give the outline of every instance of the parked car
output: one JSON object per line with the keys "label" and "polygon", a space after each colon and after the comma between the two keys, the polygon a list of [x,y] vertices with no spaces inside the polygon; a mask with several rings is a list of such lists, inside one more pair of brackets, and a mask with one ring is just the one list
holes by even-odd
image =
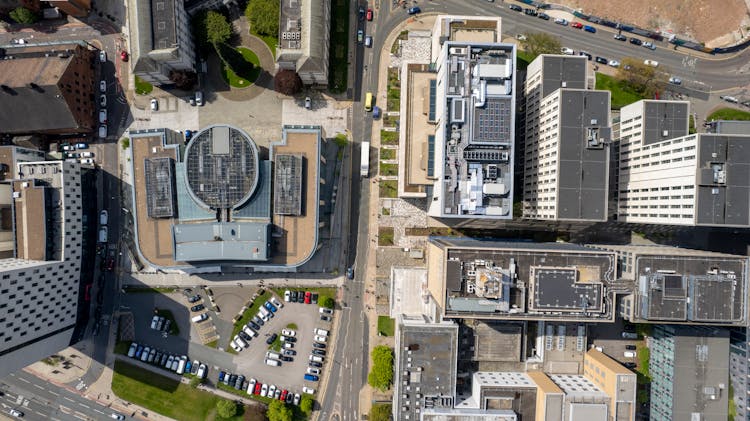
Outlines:
{"label": "parked car", "polygon": [[575,53],[573,49],[565,47],[561,48],[561,53],[567,55],[574,55]]}
{"label": "parked car", "polygon": [[634,358],[636,357],[636,353],[632,351],[625,351],[623,354],[624,357],[627,358]]}
{"label": "parked car", "polygon": [[537,16],[538,12],[534,9],[530,8],[526,8],[523,10],[524,14],[525,14],[529,16]]}
{"label": "parked car", "polygon": [[197,312],[202,310],[206,308],[205,307],[203,304],[199,304],[194,306],[193,306],[189,309],[193,312]]}
{"label": "parked car", "polygon": [[[299,393],[296,393],[294,396],[293,400],[293,404],[299,406],[301,401],[301,397]],[[314,394],[314,389],[312,389],[308,388],[308,389],[313,391]],[[304,388],[303,389],[304,391]]]}
{"label": "parked car", "polygon": [[324,343],[327,342],[327,337],[320,335],[315,335],[314,338],[315,341],[320,343]]}
{"label": "parked car", "polygon": [[319,309],[319,313],[322,314],[326,314],[331,315],[333,314],[333,310],[328,308],[322,307],[320,308]]}
{"label": "parked car", "polygon": [[513,4],[511,4],[510,6],[509,4],[509,9],[515,11],[522,12],[523,10],[523,8],[521,6]]}
{"label": "parked car", "polygon": [[99,123],[106,123],[107,121],[107,110],[103,108],[99,110]]}
{"label": "parked car", "polygon": [[261,388],[260,395],[264,397],[267,396],[269,388],[267,384],[263,384]]}
{"label": "parked car", "polygon": [[637,333],[629,332],[622,332],[621,335],[623,339],[638,339],[638,337]]}
{"label": "parked car", "polygon": [[580,29],[582,29],[584,25],[582,23],[578,22],[573,22],[569,25],[573,28]]}
{"label": "parked car", "polygon": [[310,304],[311,302],[311,293],[310,291],[306,291],[304,297],[304,303],[306,304]]}
{"label": "parked car", "polygon": [[202,91],[196,91],[195,94],[195,100],[197,105],[199,106],[203,106],[204,104],[203,94]]}
{"label": "parked car", "polygon": [[287,290],[284,292],[284,301],[286,302],[290,302],[291,291]]}
{"label": "parked car", "polygon": [[357,42],[361,44],[363,42],[364,38],[364,31],[361,29],[360,28],[357,32]]}
{"label": "parked car", "polygon": [[264,305],[265,308],[272,312],[276,312],[277,310],[277,308],[269,299]]}
{"label": "parked car", "polygon": [[595,61],[600,64],[607,64],[608,62],[608,60],[607,59],[603,57],[597,56],[596,58],[595,56]]}
{"label": "parked car", "polygon": [[106,93],[107,89],[107,83],[105,80],[101,80],[100,83],[100,90],[102,93]]}
{"label": "parked car", "polygon": [[[252,320],[250,320],[260,326],[264,325],[264,321],[259,317],[258,316],[254,316]],[[256,328],[257,331],[260,328]]]}
{"label": "parked car", "polygon": [[171,328],[171,323],[172,323],[170,319],[167,319],[164,324],[163,332],[170,332]]}
{"label": "parked car", "polygon": [[319,349],[314,349],[310,352],[315,355],[324,356],[326,355],[326,351]]}
{"label": "parked car", "polygon": [[206,313],[202,313],[202,314],[196,316],[191,319],[193,321],[191,322],[198,323],[204,321],[208,318],[208,315]]}
{"label": "parked car", "polygon": [[349,267],[348,269],[347,267],[346,275],[347,279],[348,279],[352,280],[354,277],[354,271],[353,267]]}
{"label": "parked car", "polygon": [[19,417],[19,418],[24,416],[24,413],[18,410],[14,409],[10,409],[9,412],[10,415],[15,417]]}
{"label": "parked car", "polygon": [[321,370],[319,368],[309,367],[308,367],[306,371],[309,374],[316,375],[320,375]]}
{"label": "parked car", "polygon": [[130,347],[127,354],[128,357],[134,357],[138,347],[137,343],[133,342]]}
{"label": "parked car", "polygon": [[291,329],[282,329],[281,332],[282,335],[291,337],[295,337],[297,332]]}
{"label": "parked car", "polygon": [[373,19],[373,10],[370,8],[368,8],[366,14],[366,20],[368,21],[372,21]]}
{"label": "parked car", "polygon": [[220,371],[218,378],[219,383],[220,382],[224,382],[223,381],[226,376],[226,372],[224,371]]}
{"label": "parked car", "polygon": [[305,295],[303,291],[298,291],[297,298],[297,302],[300,303],[304,303],[304,299]]}
{"label": "parked car", "polygon": [[315,382],[319,381],[319,376],[317,376],[309,374],[305,374],[304,376],[304,380],[307,381],[315,381]]}
{"label": "parked car", "polygon": [[153,97],[150,101],[150,107],[151,111],[158,111],[159,105],[158,100],[154,98]]}
{"label": "parked car", "polygon": [[174,357],[171,355],[170,355],[167,360],[166,364],[164,366],[165,368],[170,369],[174,361]]}
{"label": "parked car", "polygon": [[121,60],[127,62],[129,58],[129,53],[123,50],[120,53]]}
{"label": "parked car", "polygon": [[584,31],[592,33],[596,33],[596,28],[593,27],[588,25],[585,25],[583,28]]}
{"label": "parked car", "polygon": [[107,96],[103,94],[101,94],[100,97],[100,106],[102,107],[106,107],[107,103]]}
{"label": "parked car", "polygon": [[312,344],[313,348],[324,349],[327,347],[326,344],[321,343],[317,342],[315,342]]}
{"label": "parked car", "polygon": [[418,7],[412,7],[408,9],[408,14],[411,15],[417,14],[421,12],[421,9]]}
{"label": "parked car", "polygon": [[365,37],[364,42],[365,47],[370,48],[372,48],[373,44],[373,40],[372,36],[369,35]]}
{"label": "parked car", "polygon": [[682,82],[680,78],[673,76],[672,75],[669,79],[669,83],[672,84],[677,85],[681,85]]}
{"label": "parked car", "polygon": [[651,67],[658,67],[659,63],[658,62],[654,60],[647,59],[645,60],[644,61],[644,65],[650,66]]}
{"label": "parked car", "polygon": [[639,46],[643,44],[643,43],[640,39],[633,37],[632,36],[629,40],[630,43],[634,45]]}
{"label": "parked car", "polygon": [[322,363],[317,361],[309,361],[308,365],[314,367],[320,368],[322,367]]}
{"label": "parked car", "polygon": [[326,322],[331,322],[332,320],[330,316],[324,315],[320,315],[320,320]]}
{"label": "parked car", "polygon": [[360,21],[364,20],[365,18],[365,9],[363,6],[359,6],[358,11],[358,17]]}
{"label": "parked car", "polygon": [[103,63],[107,61],[107,57],[106,52],[107,51],[101,50],[99,52],[99,61]]}
{"label": "parked car", "polygon": [[108,230],[106,226],[102,227],[101,227],[99,231],[99,242],[102,243],[107,243],[108,241]]}
{"label": "parked car", "polygon": [[313,292],[311,295],[311,302],[312,304],[316,304],[318,303],[318,299],[319,295],[318,294]]}
{"label": "parked car", "polygon": [[80,150],[83,149],[88,149],[88,147],[89,147],[87,143],[80,142],[75,144],[75,148]]}
{"label": "parked car", "polygon": [[737,103],[739,102],[738,99],[732,96],[724,95],[723,95],[719,98],[727,102],[733,103]]}
{"label": "parked car", "polygon": [[565,19],[561,18],[557,18],[553,21],[557,24],[564,25],[562,26],[567,26],[569,22]]}
{"label": "parked car", "polygon": [[107,210],[103,210],[101,211],[100,212],[100,225],[107,225],[108,221],[108,212]]}
{"label": "parked car", "polygon": [[143,362],[145,362],[148,358],[149,353],[151,350],[152,349],[148,346],[146,346],[141,354],[140,360]]}
{"label": "parked car", "polygon": [[626,345],[625,348],[627,350],[635,350],[638,348],[634,345]]}
{"label": "parked car", "polygon": [[616,68],[620,66],[620,62],[616,60],[610,60],[608,63],[609,66],[614,67]]}
{"label": "parked car", "polygon": [[537,17],[544,20],[549,20],[550,18],[550,16],[545,13],[541,12],[543,13],[538,13]]}
{"label": "parked car", "polygon": [[197,294],[188,299],[189,304],[190,303],[194,303],[200,300],[201,300],[201,296]]}
{"label": "parked car", "polygon": [[291,349],[283,349],[282,352],[283,355],[288,356],[295,356],[297,352]]}
{"label": "parked car", "polygon": [[621,41],[626,41],[627,39],[627,37],[621,34],[615,34],[613,38],[616,40]]}
{"label": "parked car", "polygon": [[260,326],[252,320],[248,322],[247,326],[248,326],[257,331],[260,330]]}
{"label": "parked car", "polygon": [[655,45],[651,42],[644,42],[642,45],[643,47],[648,48],[652,50],[654,50],[656,49]]}
{"label": "parked car", "polygon": [[82,164],[90,165],[94,165],[95,163],[96,162],[92,159],[90,158],[83,158],[85,159],[81,159],[80,162]]}
{"label": "parked car", "polygon": [[278,335],[274,333],[266,339],[266,343],[269,345],[273,343],[278,337]]}
{"label": "parked car", "polygon": [[108,134],[107,126],[105,125],[100,125],[98,131],[98,136],[101,138],[106,138]]}
{"label": "parked car", "polygon": [[290,291],[290,302],[297,302],[297,291]]}

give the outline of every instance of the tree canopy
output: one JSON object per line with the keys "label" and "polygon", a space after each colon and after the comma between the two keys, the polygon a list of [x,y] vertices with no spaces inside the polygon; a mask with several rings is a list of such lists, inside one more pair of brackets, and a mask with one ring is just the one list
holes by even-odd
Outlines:
{"label": "tree canopy", "polygon": [[368,376],[368,383],[373,387],[382,391],[387,390],[391,385],[393,378],[393,352],[391,348],[381,345],[374,348],[371,354],[373,362],[372,368]]}
{"label": "tree canopy", "polygon": [[392,408],[391,404],[374,404],[370,410],[369,419],[371,421],[390,421],[390,419]]}
{"label": "tree canopy", "polygon": [[562,46],[559,39],[552,35],[545,33],[530,33],[525,34],[526,40],[521,41],[521,45],[524,50],[531,55],[531,60],[532,60],[541,54],[560,54]]}
{"label": "tree canopy", "polygon": [[266,415],[269,421],[292,421],[293,417],[293,413],[291,408],[287,405],[278,400],[272,400],[268,406],[267,410]]}
{"label": "tree canopy", "polygon": [[306,414],[310,414],[312,412],[314,401],[312,396],[308,394],[303,394],[300,403],[300,410]]}
{"label": "tree canopy", "polygon": [[276,91],[286,95],[294,95],[302,90],[302,82],[298,74],[294,71],[290,69],[280,69],[274,77],[274,88]]}
{"label": "tree canopy", "polygon": [[251,25],[253,31],[259,34],[276,37],[279,29],[279,24],[280,2],[277,0],[250,0],[245,10],[245,14]]}
{"label": "tree canopy", "polygon": [[225,16],[215,11],[208,11],[206,15],[205,24],[207,40],[214,45],[224,43],[230,39],[232,35],[232,27]]}
{"label": "tree canopy", "polygon": [[39,17],[35,13],[30,10],[23,7],[18,7],[10,11],[9,15],[12,19],[18,23],[25,24],[31,24],[37,21]]}
{"label": "tree canopy", "polygon": [[616,78],[627,84],[631,87],[639,94],[644,97],[648,98],[652,97],[657,90],[660,82],[664,82],[668,71],[662,68],[661,72],[657,72],[655,67],[646,65],[640,58],[626,57],[621,60],[621,64],[617,71]]}
{"label": "tree canopy", "polygon": [[234,402],[224,399],[220,399],[216,405],[217,410],[217,414],[223,418],[230,418],[236,415],[237,411],[237,406]]}
{"label": "tree canopy", "polygon": [[[333,298],[329,296],[325,295],[324,295],[320,297],[319,302],[320,306],[326,308],[333,309],[335,305],[335,302]],[[347,142],[346,136],[344,134],[343,139],[343,146],[346,146]],[[338,145],[340,142],[338,137],[337,135],[336,142]]]}

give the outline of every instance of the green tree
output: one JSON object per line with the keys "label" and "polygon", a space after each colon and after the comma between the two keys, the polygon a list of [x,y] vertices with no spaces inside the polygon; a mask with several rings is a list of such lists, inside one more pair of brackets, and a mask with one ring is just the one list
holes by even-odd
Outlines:
{"label": "green tree", "polygon": [[542,54],[560,54],[562,46],[559,39],[551,34],[543,33],[530,33],[525,34],[526,38],[525,40],[521,41],[521,45],[524,50],[531,55],[530,62],[539,55]]}
{"label": "green tree", "polygon": [[269,421],[292,421],[293,417],[293,413],[290,407],[278,400],[273,400],[268,406],[267,410],[266,415]]}
{"label": "green tree", "polygon": [[278,36],[279,24],[280,2],[277,0],[250,0],[245,10],[245,14],[251,26],[253,31],[259,34],[276,37]]}
{"label": "green tree", "polygon": [[314,401],[312,396],[308,394],[303,394],[300,403],[300,407],[301,411],[308,415],[312,412]]}
{"label": "green tree", "polygon": [[666,82],[666,76],[670,72],[662,67],[661,72],[657,72],[655,67],[646,65],[643,60],[631,57],[626,57],[622,59],[621,64],[617,71],[616,78],[630,87],[643,97],[647,98],[652,97],[658,89],[660,83]]}
{"label": "green tree", "polygon": [[214,45],[224,43],[230,39],[232,35],[232,27],[225,16],[215,11],[207,11],[205,23],[207,41]]}
{"label": "green tree", "polygon": [[18,23],[25,24],[31,24],[37,21],[39,17],[35,13],[30,10],[23,7],[18,7],[9,13],[9,15],[12,19]]}
{"label": "green tree", "polygon": [[392,409],[391,404],[374,404],[371,409],[369,416],[369,421],[390,421],[390,417]]}
{"label": "green tree", "polygon": [[218,415],[223,418],[230,418],[236,415],[237,411],[237,405],[233,402],[229,400],[224,399],[220,399],[216,405]]}
{"label": "green tree", "polygon": [[[319,305],[322,307],[326,308],[333,309],[335,305],[335,301],[330,296],[324,295],[319,298]],[[338,143],[338,135],[337,137],[337,145]],[[346,143],[343,144],[346,145]]]}
{"label": "green tree", "polygon": [[371,354],[373,362],[372,368],[368,376],[368,383],[373,387],[382,391],[387,390],[391,385],[393,378],[393,353],[391,348],[382,345],[374,348]]}

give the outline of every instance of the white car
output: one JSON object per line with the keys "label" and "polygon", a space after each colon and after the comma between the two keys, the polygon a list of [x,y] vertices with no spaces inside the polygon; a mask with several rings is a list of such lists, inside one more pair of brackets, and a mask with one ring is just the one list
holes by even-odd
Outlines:
{"label": "white car", "polygon": [[277,308],[278,309],[283,308],[283,305],[277,298],[273,297],[270,300],[272,304],[276,306]]}
{"label": "white car", "polygon": [[157,328],[158,320],[159,322],[159,317],[158,315],[154,315],[152,319],[150,327],[155,330]]}
{"label": "white car", "polygon": [[107,61],[107,58],[106,51],[102,50],[99,53],[99,59],[101,60],[99,61],[103,63]]}
{"label": "white car", "polygon": [[108,241],[108,230],[106,226],[102,227],[101,227],[99,231],[99,242],[102,243],[107,243]]}
{"label": "white car", "polygon": [[23,412],[19,411],[15,409],[10,409],[9,414],[15,417],[22,417],[24,416]]}
{"label": "white car", "polygon": [[207,373],[207,367],[206,365],[201,363],[196,374],[198,377],[202,379],[206,377]]}
{"label": "white car", "polygon": [[294,396],[293,400],[293,404],[299,406],[300,404],[301,399],[301,395],[298,393],[297,392]]}
{"label": "white car", "polygon": [[290,300],[290,291],[288,290],[287,289],[284,293],[284,300],[285,302],[289,302]]}
{"label": "white car", "polygon": [[107,82],[105,80],[101,80],[103,81],[100,81],[100,90],[103,94],[104,93],[107,91]]}
{"label": "white car", "polygon": [[302,390],[304,392],[302,393],[313,395],[315,394],[315,389],[304,386]]}
{"label": "white car", "polygon": [[108,221],[108,211],[106,210],[102,210],[100,213],[100,225],[107,225]]}
{"label": "white car", "polygon": [[257,316],[265,322],[268,322],[269,319],[268,318],[265,314],[259,311],[257,315]]}
{"label": "white car", "polygon": [[110,416],[110,418],[121,421],[125,420],[125,416],[121,414],[117,413],[112,413]]}
{"label": "white car", "polygon": [[616,68],[620,66],[620,62],[616,60],[610,60],[608,64],[609,66],[614,67]]}
{"label": "white car", "polygon": [[86,152],[82,152],[81,155],[82,158],[93,158],[95,153],[87,151]]}
{"label": "white car", "polygon": [[284,336],[295,337],[296,335],[296,331],[289,329],[282,329],[281,334]]}
{"label": "white car", "polygon": [[243,329],[243,332],[251,337],[253,337],[257,336],[257,333],[253,330],[247,326],[243,326],[242,331]]}
{"label": "white car", "polygon": [[237,345],[234,341],[230,341],[229,345],[235,352],[240,353],[243,349],[241,346]]}
{"label": "white car", "polygon": [[333,314],[333,310],[328,308],[322,307],[319,309],[319,313],[322,314],[332,315]]}
{"label": "white car", "polygon": [[651,42],[644,42],[642,45],[643,47],[648,48],[652,50],[654,50],[656,49],[655,45]]}
{"label": "white car", "polygon": [[523,41],[527,40],[527,36],[524,34],[517,34],[516,37],[519,41]]}
{"label": "white car", "polygon": [[320,369],[318,368],[312,367],[308,367],[307,370],[307,374],[318,375],[320,375]]}
{"label": "white car", "polygon": [[107,110],[105,109],[100,109],[99,114],[99,123],[106,123],[107,121]]}
{"label": "white car", "polygon": [[81,149],[88,149],[88,144],[86,143],[77,143],[76,142],[75,147],[80,150]]}
{"label": "white car", "polygon": [[565,47],[561,48],[561,53],[567,55],[574,55],[575,53],[573,49]]}
{"label": "white car", "polygon": [[150,100],[150,107],[151,111],[157,111],[159,107],[158,100],[154,98]]}
{"label": "white car", "polygon": [[98,134],[100,138],[106,138],[107,136],[107,125],[105,124],[103,124],[99,126]]}
{"label": "white car", "polygon": [[127,354],[128,357],[133,357],[135,354],[137,350],[137,343],[133,342],[130,347]]}
{"label": "white car", "polygon": [[102,107],[106,107],[107,103],[107,96],[103,94],[101,95],[100,96],[100,106]]}
{"label": "white car", "polygon": [[269,397],[273,397],[275,394],[277,387],[274,385],[270,385],[267,396]]}
{"label": "white car", "polygon": [[724,95],[723,95],[719,97],[721,99],[728,102],[733,103],[738,103],[739,101],[738,99],[732,96]]}
{"label": "white car", "polygon": [[669,79],[669,83],[672,84],[677,85],[681,85],[682,82],[680,78],[673,76],[672,75]]}
{"label": "white car", "polygon": [[263,384],[261,388],[260,396],[266,397],[269,389],[268,384]]}
{"label": "white car", "polygon": [[561,18],[557,18],[553,21],[557,24],[564,25],[562,26],[566,26],[568,25],[568,21],[565,19]]}
{"label": "white car", "polygon": [[315,341],[318,342],[324,343],[327,342],[327,337],[320,335],[315,335],[314,338]]}
{"label": "white car", "polygon": [[659,63],[656,61],[648,59],[647,59],[645,60],[644,61],[644,65],[645,65],[653,67],[658,67]]}
{"label": "white car", "polygon": [[64,145],[62,148],[63,151],[73,151],[75,150],[75,146],[71,145]]}
{"label": "white car", "polygon": [[251,378],[249,381],[247,389],[247,393],[252,395],[253,394],[254,394],[255,385],[257,384],[257,380],[255,378]]}
{"label": "white car", "polygon": [[149,353],[151,350],[152,349],[148,346],[147,346],[143,349],[140,360],[143,362],[145,362],[148,358]]}
{"label": "white car", "polygon": [[285,342],[283,346],[284,349],[292,349],[294,348],[294,344],[290,342]]}
{"label": "white car", "polygon": [[247,348],[249,345],[244,339],[236,335],[234,338],[234,343],[235,343],[243,348]]}

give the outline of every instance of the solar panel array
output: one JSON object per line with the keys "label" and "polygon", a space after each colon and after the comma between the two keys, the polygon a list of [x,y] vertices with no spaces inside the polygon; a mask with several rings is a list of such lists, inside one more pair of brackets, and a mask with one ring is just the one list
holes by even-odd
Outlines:
{"label": "solar panel array", "polygon": [[509,98],[487,98],[484,108],[475,108],[474,129],[474,134],[473,141],[478,142],[507,142],[511,141],[510,136],[511,122],[511,102]]}
{"label": "solar panel array", "polygon": [[145,159],[145,175],[148,216],[152,218],[172,218],[175,214],[175,195],[173,171],[174,163],[172,159],[167,157],[155,158]]}
{"label": "solar panel array", "polygon": [[275,159],[274,200],[274,214],[299,216],[302,212],[302,177],[303,157],[300,155],[284,154],[278,154]]}

